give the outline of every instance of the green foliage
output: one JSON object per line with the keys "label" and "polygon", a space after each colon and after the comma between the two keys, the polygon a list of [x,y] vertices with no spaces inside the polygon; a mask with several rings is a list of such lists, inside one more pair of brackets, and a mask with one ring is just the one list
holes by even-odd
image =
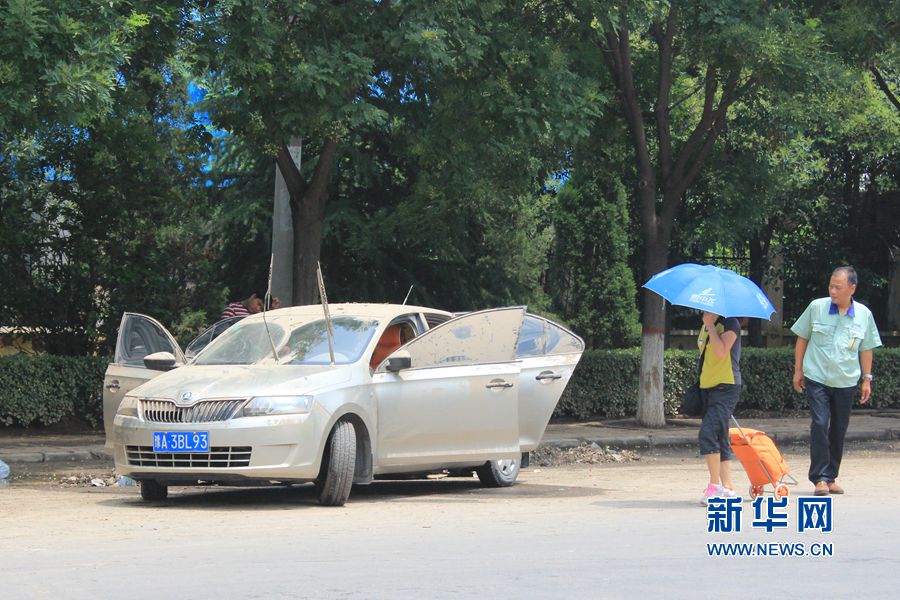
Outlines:
{"label": "green foliage", "polygon": [[[103,357],[67,357],[47,355],[37,356],[16,355],[0,357],[0,426],[48,426],[74,418],[98,428],[102,423],[102,386],[104,371],[110,359]],[[635,415],[639,377],[640,353],[638,349],[596,350],[585,352],[556,409],[555,417],[593,418],[614,418]],[[791,348],[769,349],[745,348],[742,353],[742,376],[744,381],[739,410],[755,409],[776,412],[806,409],[805,396],[792,391],[793,353]],[[900,348],[878,348],[874,354],[873,371],[876,375],[871,406],[875,408],[900,408]],[[696,378],[696,352],[669,350],[665,356],[665,405],[667,414],[674,414],[685,389]]]}
{"label": "green foliage", "polygon": [[110,359],[101,357],[25,356],[26,355],[0,356],[0,424],[7,426],[45,426],[76,419],[97,427],[102,424],[102,385],[105,368]]}
{"label": "green foliage", "polygon": [[[129,309],[154,315],[184,341],[217,317],[225,301],[263,292],[268,262],[275,149],[294,137],[305,143],[301,178],[309,181],[324,138],[341,141],[328,190],[322,261],[332,300],[400,301],[413,283],[412,302],[459,310],[519,302],[558,315],[596,347],[629,346],[636,338],[635,283],[643,281],[643,226],[634,199],[644,183],[636,174],[631,129],[620,116],[620,98],[604,64],[604,32],[628,24],[637,95],[654,170],[663,159],[655,111],[660,69],[657,38],[672,5],[677,7],[672,86],[666,109],[676,161],[703,112],[704,80],[712,72],[718,100],[731,77],[741,91],[676,220],[673,256],[703,255],[712,247],[735,252],[752,241],[784,252],[787,321],[821,291],[834,264],[853,262],[861,272],[860,294],[886,327],[890,246],[900,246],[897,205],[900,124],[895,110],[869,70],[876,68],[898,90],[897,2],[885,0],[832,4],[731,2],[723,0],[613,4],[585,0],[337,3],[225,1],[199,4],[180,1],[9,0],[0,9],[0,156],[0,324],[31,328],[46,336],[52,351],[76,354],[111,348],[121,312]],[[567,181],[555,198],[543,183],[561,172]],[[208,94],[199,108],[187,96],[193,80]],[[194,112],[208,109],[212,127]]]}
{"label": "green foliage", "polygon": [[618,417],[633,413],[637,404],[637,385],[639,380],[640,352],[637,348],[625,350],[589,350],[584,353],[556,408],[554,415],[560,417],[588,418],[593,416]]}
{"label": "green foliage", "polygon": [[[113,347],[120,316],[126,310],[149,313],[170,325],[181,321],[184,313],[200,311],[217,317],[226,296],[215,276],[216,233],[210,223],[213,213],[199,180],[211,136],[196,122],[187,95],[187,78],[175,59],[186,22],[178,1],[148,5],[143,13],[126,12],[129,57],[107,56],[106,67],[120,84],[112,87],[94,111],[70,117],[65,110],[43,122],[28,122],[29,130],[0,130],[0,253],[5,267],[0,273],[0,289],[16,291],[0,296],[4,326],[27,328],[42,334],[51,353],[77,355]],[[73,35],[88,43],[93,24]]]}
{"label": "green foliage", "polygon": [[[585,352],[556,409],[555,416],[581,418],[598,417],[609,418],[635,415],[639,378],[640,352],[635,349],[623,350],[598,350]],[[792,391],[793,348],[744,348],[742,352],[741,371],[743,382],[738,411],[752,409],[776,412],[801,410],[807,407],[805,395]],[[871,404],[875,408],[900,408],[900,348],[877,348],[874,353],[873,371],[876,376]],[[686,388],[696,381],[696,352],[670,350],[665,353],[665,412],[670,415],[675,413]]]}
{"label": "green foliage", "polygon": [[604,185],[579,172],[573,179],[564,183],[554,198],[550,210],[553,238],[548,275],[544,286],[558,315],[584,338],[591,348],[622,348],[636,346],[641,332],[636,305],[636,288],[633,275],[627,263],[630,248],[627,232],[629,218],[625,193],[618,181],[613,178]]}
{"label": "green foliage", "polygon": [[103,0],[9,0],[0,7],[0,88],[0,140],[8,141],[7,136],[43,128],[49,123],[68,123],[84,125],[109,111],[113,103],[117,68],[126,62],[130,46],[129,42],[140,28],[147,24],[146,16],[133,11],[124,2]]}

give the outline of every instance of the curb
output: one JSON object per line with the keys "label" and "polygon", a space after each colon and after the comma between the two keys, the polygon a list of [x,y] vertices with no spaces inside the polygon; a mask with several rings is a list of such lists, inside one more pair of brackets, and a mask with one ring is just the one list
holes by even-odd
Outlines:
{"label": "curb", "polygon": [[[636,435],[632,436],[595,438],[589,437],[576,437],[542,441],[540,445],[554,447],[562,449],[570,449],[585,445],[595,444],[602,447],[606,446],[621,449],[687,448],[695,446],[697,442],[696,436],[686,437],[682,435]],[[848,432],[845,437],[845,441],[886,441],[900,439],[900,428],[883,429],[885,430]],[[793,444],[808,443],[810,438],[809,431],[803,432],[784,432],[767,434],[778,444],[788,445]]]}
{"label": "curb", "polygon": [[9,464],[20,463],[35,464],[39,463],[60,462],[82,462],[94,460],[111,460],[112,456],[102,449],[59,450],[57,449],[40,452],[22,452],[4,453],[0,452],[0,459]]}
{"label": "curb", "polygon": [[[689,448],[696,445],[696,435],[666,434],[644,434],[613,437],[570,437],[542,441],[540,445],[566,449],[570,449],[585,445],[595,444],[602,447],[610,447],[620,449],[636,449]],[[75,450],[68,450],[55,448],[43,451],[13,452],[6,453],[0,450],[0,459],[9,464],[27,464],[69,462],[83,462],[95,460],[112,460],[112,455],[103,445]],[[900,427],[868,431],[848,431],[845,438],[848,441],[881,441],[900,440]],[[782,445],[808,443],[810,438],[808,430],[801,432],[774,432],[768,434],[776,443]]]}

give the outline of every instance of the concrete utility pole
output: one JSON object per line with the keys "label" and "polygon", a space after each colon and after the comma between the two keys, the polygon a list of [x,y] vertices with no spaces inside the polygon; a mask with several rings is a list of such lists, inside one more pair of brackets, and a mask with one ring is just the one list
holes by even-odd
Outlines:
{"label": "concrete utility pole", "polygon": [[891,273],[890,277],[887,316],[888,322],[882,327],[896,330],[900,328],[900,247],[894,246],[889,248],[890,255]]}
{"label": "concrete utility pole", "polygon": [[783,266],[784,260],[780,250],[770,248],[769,255],[770,266],[763,278],[762,289],[771,302],[776,311],[771,320],[763,323],[766,333],[765,346],[770,347],[783,345],[783,330],[784,326],[783,313],[784,288],[783,275]]}
{"label": "concrete utility pole", "polygon": [[[280,299],[282,307],[293,306],[292,294],[293,284],[293,233],[290,203],[290,196],[283,176],[280,169],[276,165],[276,178],[274,194],[272,250],[274,254],[273,283],[273,296]],[[300,168],[302,157],[302,141],[298,138],[292,138],[288,147],[289,152],[295,164]]]}

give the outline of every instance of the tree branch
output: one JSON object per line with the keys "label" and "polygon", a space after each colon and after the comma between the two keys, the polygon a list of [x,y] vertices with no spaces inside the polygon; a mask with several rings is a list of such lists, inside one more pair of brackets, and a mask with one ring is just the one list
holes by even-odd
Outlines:
{"label": "tree branch", "polygon": [[660,174],[663,181],[667,181],[671,172],[672,158],[672,146],[669,111],[669,101],[672,83],[673,43],[676,14],[674,2],[670,9],[664,32],[659,24],[654,25],[653,30],[659,49],[659,59],[658,92],[656,105],[654,109],[657,126],[657,131],[659,146],[658,150]]}
{"label": "tree branch", "polygon": [[705,87],[705,84],[701,84],[696,86],[693,91],[676,101],[669,107],[669,111],[673,110],[676,107],[692,97],[698,92]]}
{"label": "tree branch", "polygon": [[[681,179],[689,160],[711,126],[713,119],[713,105],[718,85],[717,80],[717,70],[714,65],[708,65],[705,80],[705,94],[703,110],[701,118],[682,148],[678,159],[672,171],[672,178]],[[670,183],[666,182],[667,188]]]}
{"label": "tree branch", "polygon": [[624,24],[617,34],[611,32],[607,34],[607,39],[613,50],[614,59],[620,69],[619,88],[623,111],[631,133],[637,163],[639,196],[641,200],[641,211],[643,224],[645,231],[655,230],[658,222],[655,208],[656,180],[647,142],[643,116],[634,80],[631,60],[629,31]]}
{"label": "tree branch", "polygon": [[[686,173],[667,183],[662,213],[663,222],[674,218],[683,196],[698,175],[727,122],[727,111],[736,100],[753,87],[756,81],[755,75],[751,75],[744,83],[738,86],[738,73],[733,73],[727,78],[717,109],[711,113],[710,123],[701,136],[702,144],[695,153],[692,146],[690,153],[686,144],[679,159],[679,164],[684,164],[687,169]],[[694,132],[698,133],[700,124]]]}
{"label": "tree branch", "polygon": [[299,197],[303,195],[304,184],[302,177],[286,145],[282,145],[279,149],[276,155],[276,163],[285,181],[290,197]]}
{"label": "tree branch", "polygon": [[869,70],[874,76],[879,88],[880,88],[897,110],[900,111],[900,101],[894,94],[890,88],[877,67],[874,64],[869,66]]}
{"label": "tree branch", "polygon": [[324,193],[326,188],[331,169],[334,163],[337,147],[337,140],[333,138],[327,138],[320,153],[319,158],[309,184],[307,195],[314,196]]}
{"label": "tree branch", "polygon": [[616,88],[621,92],[621,66],[618,51],[618,40],[614,32],[608,23],[604,31],[605,46],[601,46],[601,55],[610,73]]}

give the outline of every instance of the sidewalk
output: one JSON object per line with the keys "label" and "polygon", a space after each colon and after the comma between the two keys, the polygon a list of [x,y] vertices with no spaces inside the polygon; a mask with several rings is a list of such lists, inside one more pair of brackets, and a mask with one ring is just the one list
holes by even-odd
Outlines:
{"label": "sidewalk", "polygon": [[[633,419],[609,419],[566,423],[551,423],[546,430],[542,443],[562,448],[569,448],[591,443],[622,449],[640,450],[696,446],[700,419],[673,419],[662,429],[639,428]],[[11,433],[0,430],[0,459],[8,463],[77,462],[95,460],[111,460],[110,452],[104,447],[103,433],[69,434]],[[900,440],[900,411],[882,410],[854,411],[846,438],[851,441]],[[748,418],[740,420],[742,427],[763,430],[780,445],[809,441],[809,418],[795,418]]]}
{"label": "sidewalk", "polygon": [[[666,427],[659,429],[641,428],[631,419],[624,419],[566,423],[551,423],[546,430],[542,443],[563,448],[569,448],[592,443],[602,446],[633,450],[680,447],[696,447],[700,420],[683,418],[669,419]],[[850,441],[900,440],[900,411],[880,410],[866,410],[853,412],[845,439]],[[810,422],[809,417],[787,417],[783,418],[739,418],[741,427],[763,431],[778,444],[808,443]]]}

